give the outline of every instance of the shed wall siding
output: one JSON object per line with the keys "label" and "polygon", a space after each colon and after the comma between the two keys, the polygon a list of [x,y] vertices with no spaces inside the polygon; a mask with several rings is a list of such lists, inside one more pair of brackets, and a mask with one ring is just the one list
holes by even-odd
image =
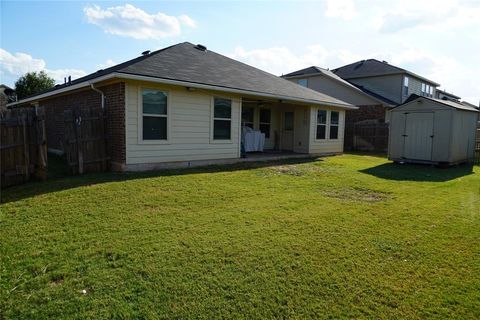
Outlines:
{"label": "shed wall siding", "polygon": [[[239,129],[239,121],[241,101],[239,97],[231,95],[218,95],[212,92],[200,91],[189,92],[183,87],[167,86],[135,82],[129,82],[126,86],[127,131],[126,152],[126,164],[138,164],[183,161],[205,160],[238,158],[240,142]],[[169,120],[169,143],[157,144],[143,144],[139,135],[139,92],[140,88],[152,88],[167,91],[169,96],[168,114]],[[232,99],[232,139],[228,142],[219,142],[211,140],[212,120],[212,99],[216,96]]]}

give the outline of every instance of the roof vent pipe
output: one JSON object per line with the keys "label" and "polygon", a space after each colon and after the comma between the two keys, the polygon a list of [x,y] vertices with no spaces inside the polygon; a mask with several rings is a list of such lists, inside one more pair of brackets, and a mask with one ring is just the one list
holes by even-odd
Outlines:
{"label": "roof vent pipe", "polygon": [[71,76],[68,76],[68,84],[71,85]]}
{"label": "roof vent pipe", "polygon": [[143,51],[142,54],[141,52],[142,56],[146,56],[146,55],[150,54],[151,51],[149,50],[145,50],[147,51]]}
{"label": "roof vent pipe", "polygon": [[204,51],[204,53],[207,49],[207,47],[203,45],[199,44],[198,44],[193,48],[196,48],[197,50]]}

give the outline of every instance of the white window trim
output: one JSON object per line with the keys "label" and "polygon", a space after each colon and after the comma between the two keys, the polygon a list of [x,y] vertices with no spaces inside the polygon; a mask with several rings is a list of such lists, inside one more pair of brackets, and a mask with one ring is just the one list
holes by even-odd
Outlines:
{"label": "white window trim", "polygon": [[[233,127],[234,101],[232,98],[228,97],[216,96],[212,96],[211,99],[211,106],[210,127],[210,143],[213,144],[232,144],[233,142]],[[228,140],[215,140],[214,137],[214,121],[216,120],[229,120],[230,122],[230,139]],[[230,100],[231,102],[231,117],[230,119],[226,118],[214,118],[215,98]]]}
{"label": "white window trim", "polygon": [[[315,141],[324,142],[328,140],[329,134],[329,118],[330,110],[328,110],[320,108],[316,108],[315,113],[315,137],[314,135]],[[318,121],[318,112],[320,111],[325,111],[326,113],[326,119],[325,124],[319,124]],[[325,126],[325,137],[326,138],[322,139],[317,138],[318,134],[317,136],[318,126],[321,126],[319,125]]]}
{"label": "white window trim", "polygon": [[[258,128],[256,129],[260,130],[260,125],[263,125],[268,124],[269,126],[269,138],[264,138],[267,140],[273,139],[272,138],[272,109],[267,107],[260,107],[258,113]],[[270,112],[270,122],[261,122],[260,119],[260,112],[263,110],[269,110]]]}
{"label": "white window trim", "polygon": [[[341,137],[341,133],[340,131],[342,119],[342,114],[340,111],[336,110],[330,110],[321,108],[317,108],[315,111],[315,125],[314,140],[318,142],[337,141],[341,140],[340,137]],[[326,123],[324,124],[319,124],[318,121],[318,111],[326,111]],[[318,126],[321,125],[325,126],[325,138],[323,139],[319,139],[317,138],[317,134]],[[337,126],[338,128],[338,132],[337,137],[336,139],[330,138],[330,130],[331,126]],[[338,124],[334,125],[331,124],[331,113],[333,112],[338,112]]]}
{"label": "white window trim", "polygon": [[[328,123],[328,140],[333,141],[338,141],[340,136],[340,112],[336,110],[329,110],[327,117]],[[332,126],[336,126],[338,128],[337,131],[337,138],[333,139],[334,138],[330,138],[330,130]],[[333,112],[337,112],[338,114],[338,124],[332,124],[331,121],[331,113]]]}
{"label": "white window trim", "polygon": [[[138,138],[138,144],[160,145],[165,144],[171,144],[171,109],[171,96],[170,91],[162,89],[151,87],[145,87],[139,86],[138,91],[137,106],[138,104],[137,112],[138,112],[137,116]],[[144,89],[161,91],[167,95],[167,115],[149,114],[143,114],[143,91]],[[167,117],[167,140],[143,140],[143,115],[149,116],[160,117]]]}

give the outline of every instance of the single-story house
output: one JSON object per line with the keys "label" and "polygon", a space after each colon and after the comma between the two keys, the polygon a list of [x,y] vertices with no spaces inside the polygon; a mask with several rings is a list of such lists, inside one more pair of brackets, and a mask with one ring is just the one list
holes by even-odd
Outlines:
{"label": "single-story house", "polygon": [[479,109],[459,102],[448,100],[412,95],[407,101],[391,110],[390,130],[388,155],[389,159],[398,162],[428,163],[437,164],[454,164],[473,161],[475,153],[476,125],[479,113]]}
{"label": "single-story house", "polygon": [[355,123],[361,122],[366,120],[371,121],[385,122],[387,119],[387,112],[397,104],[395,102],[374,93],[360,86],[357,86],[341,78],[330,70],[315,66],[312,66],[307,68],[295,71],[282,76],[284,78],[298,84],[349,103],[358,107],[358,109],[347,111],[345,120],[346,128],[344,141],[346,150],[354,148],[354,132],[353,127]]}
{"label": "single-story house", "polygon": [[22,100],[10,105],[30,104],[44,107],[46,112],[48,147],[58,152],[64,151],[63,113],[67,108],[104,105],[108,120],[109,152],[113,170],[125,171],[154,169],[172,165],[177,166],[189,166],[232,161],[242,156],[242,127],[249,127],[261,132],[264,139],[264,149],[315,155],[337,154],[343,152],[345,111],[357,108],[346,102],[304,87],[209,50],[203,46],[185,42],[152,52],[146,52],[134,59],[55,87],[49,91]]}

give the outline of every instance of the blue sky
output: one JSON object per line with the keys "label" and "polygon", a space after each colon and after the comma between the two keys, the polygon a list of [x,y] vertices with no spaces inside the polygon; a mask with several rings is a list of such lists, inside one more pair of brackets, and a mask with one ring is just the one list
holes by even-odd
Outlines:
{"label": "blue sky", "polygon": [[461,96],[465,100],[478,104],[480,97],[480,84],[477,76],[480,72],[480,0],[467,1],[457,0],[325,0],[304,2],[296,1],[243,1],[235,2],[177,1],[173,2],[153,1],[93,1],[89,2],[75,1],[50,2],[32,1],[1,1],[0,75],[1,82],[11,86],[22,73],[44,69],[58,81],[69,75],[74,78],[135,57],[145,50],[153,50],[184,41],[204,44],[210,49],[279,75],[312,65],[333,68],[362,59],[377,58],[410,70],[442,84],[442,88]]}

